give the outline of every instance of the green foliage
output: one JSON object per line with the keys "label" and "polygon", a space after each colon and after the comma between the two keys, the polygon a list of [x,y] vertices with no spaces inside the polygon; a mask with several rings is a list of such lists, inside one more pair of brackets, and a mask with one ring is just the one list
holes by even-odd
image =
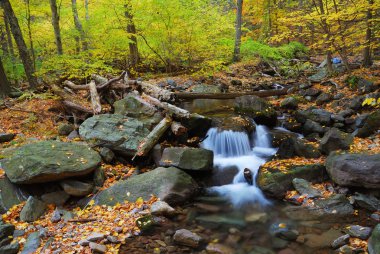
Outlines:
{"label": "green foliage", "polygon": [[243,60],[250,60],[259,57],[266,61],[277,61],[287,59],[291,59],[307,53],[308,51],[307,47],[302,44],[298,42],[292,42],[288,44],[285,44],[279,47],[273,47],[263,43],[249,39],[242,43],[241,50]]}
{"label": "green foliage", "polygon": [[358,86],[358,83],[360,79],[360,77],[356,76],[352,75],[354,76],[349,76],[345,81],[345,82],[349,87],[352,90],[356,90]]}

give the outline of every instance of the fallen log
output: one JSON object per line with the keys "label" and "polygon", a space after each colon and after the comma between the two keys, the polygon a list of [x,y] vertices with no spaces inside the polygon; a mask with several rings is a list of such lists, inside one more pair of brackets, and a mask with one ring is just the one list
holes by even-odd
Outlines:
{"label": "fallen log", "polygon": [[175,101],[175,97],[174,93],[167,90],[146,82],[132,80],[128,80],[127,85],[136,86],[140,86],[143,92],[161,101]]}
{"label": "fallen log", "polygon": [[170,117],[165,117],[164,119],[160,121],[144,140],[140,144],[136,153],[132,159],[133,160],[134,160],[136,156],[143,157],[141,156],[146,156],[151,149],[156,145],[159,140],[164,134],[169,127],[171,126],[172,120]]}
{"label": "fallen log", "polygon": [[148,102],[149,103],[155,106],[165,110],[167,111],[169,115],[174,116],[177,118],[189,118],[191,114],[190,113],[190,112],[186,110],[175,106],[171,104],[166,102],[162,102],[157,99],[150,96],[146,94],[142,94],[141,98]]}
{"label": "fallen log", "polygon": [[95,82],[93,81],[92,81],[88,84],[89,88],[91,97],[91,101],[93,112],[94,114],[98,114],[100,113],[102,108],[101,106],[100,99]]}
{"label": "fallen log", "polygon": [[178,122],[173,121],[171,125],[171,130],[175,136],[181,136],[187,133],[187,128],[180,123]]}
{"label": "fallen log", "polygon": [[65,92],[63,88],[62,90],[59,86],[53,85],[52,88],[53,93],[61,97],[64,106],[72,111],[76,111],[76,112],[88,114],[92,115],[93,113],[93,111],[88,107],[82,104],[82,100],[80,100],[73,96]]}
{"label": "fallen log", "polygon": [[286,95],[288,90],[287,88],[283,88],[285,89],[278,90],[274,90],[258,91],[254,92],[236,93],[199,93],[179,92],[175,93],[176,100],[177,99],[189,100],[196,99],[232,99],[243,96],[248,95],[255,95],[259,97],[266,97],[275,96]]}
{"label": "fallen log", "polygon": [[96,83],[100,85],[104,84],[108,82],[108,79],[104,77],[97,74],[92,74],[91,77],[94,81],[95,80]]}

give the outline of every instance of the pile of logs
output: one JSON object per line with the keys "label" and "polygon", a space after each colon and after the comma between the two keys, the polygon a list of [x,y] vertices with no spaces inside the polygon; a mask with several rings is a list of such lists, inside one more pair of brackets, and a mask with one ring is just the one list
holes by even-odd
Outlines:
{"label": "pile of logs", "polygon": [[[187,135],[188,129],[181,123],[188,119],[205,119],[200,115],[191,113],[172,104],[177,99],[195,99],[200,98],[211,99],[229,99],[245,95],[247,95],[247,93],[219,94],[174,93],[149,83],[141,81],[129,79],[126,70],[118,77],[110,79],[94,74],[91,76],[92,80],[89,84],[81,85],[74,84],[73,82],[66,80],[61,87],[55,85],[51,88],[55,94],[61,97],[62,102],[66,112],[74,118],[75,125],[93,115],[102,113],[106,113],[111,109],[114,102],[123,98],[128,94],[132,94],[139,100],[162,112],[164,116],[163,120],[156,126],[140,145],[137,152],[134,157],[139,156],[146,156],[153,147],[160,139],[169,128],[174,135],[179,136]],[[283,90],[277,90],[258,92],[252,92],[248,94],[256,95],[262,97],[287,94],[284,88]],[[85,91],[85,95],[78,96],[79,91]]]}

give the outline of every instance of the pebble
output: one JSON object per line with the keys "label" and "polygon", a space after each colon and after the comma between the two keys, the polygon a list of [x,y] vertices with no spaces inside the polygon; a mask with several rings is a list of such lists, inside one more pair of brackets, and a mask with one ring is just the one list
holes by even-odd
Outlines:
{"label": "pebble", "polygon": [[151,214],[153,215],[157,215],[170,216],[174,214],[175,213],[175,209],[173,208],[167,203],[163,201],[157,201],[153,203],[150,209]]}
{"label": "pebble", "polygon": [[100,233],[97,232],[93,233],[86,238],[87,241],[91,242],[95,242],[101,240],[105,238],[105,235],[101,233]]}
{"label": "pebble", "polygon": [[347,229],[347,233],[351,236],[357,238],[361,238],[359,239],[365,240],[369,238],[372,230],[370,227],[363,227],[359,225],[351,225],[346,228]]}
{"label": "pebble", "polygon": [[61,215],[59,211],[57,210],[55,210],[52,215],[51,220],[50,218],[51,222],[56,223],[60,221],[61,219]]}
{"label": "pebble", "polygon": [[206,248],[207,253],[212,254],[230,254],[235,253],[235,251],[229,247],[225,245],[218,243],[209,243]]}
{"label": "pebble", "polygon": [[179,244],[195,248],[197,248],[202,240],[201,237],[186,229],[181,229],[176,231],[173,237],[174,241]]}
{"label": "pebble", "polygon": [[90,249],[94,252],[102,253],[106,253],[107,249],[108,248],[104,245],[95,243],[94,242],[90,242],[89,245]]}
{"label": "pebble", "polygon": [[113,229],[116,233],[121,233],[123,230],[123,228],[121,227],[117,227]]}

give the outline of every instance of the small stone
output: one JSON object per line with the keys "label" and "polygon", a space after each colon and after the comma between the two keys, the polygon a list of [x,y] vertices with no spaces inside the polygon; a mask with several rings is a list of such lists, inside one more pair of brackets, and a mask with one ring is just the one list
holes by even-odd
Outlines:
{"label": "small stone", "polygon": [[341,236],[332,242],[331,247],[334,249],[336,249],[343,246],[344,245],[345,245],[349,243],[350,235],[348,234]]}
{"label": "small stone", "polygon": [[72,124],[62,123],[58,126],[58,134],[62,136],[65,136],[69,135],[73,130],[74,132],[74,126]]}
{"label": "small stone", "polygon": [[379,210],[380,210],[380,200],[375,197],[371,195],[366,195],[359,193],[355,193],[355,194],[353,197],[355,201],[355,202],[358,206],[368,210],[372,212]]}
{"label": "small stone", "polygon": [[365,240],[369,238],[372,231],[373,230],[369,227],[363,227],[359,225],[351,225],[346,228],[347,233],[352,237],[359,238],[363,240]]}
{"label": "small stone", "polygon": [[61,181],[60,184],[61,186],[67,194],[78,197],[82,197],[87,195],[91,193],[93,190],[94,186],[91,184],[74,180],[64,180],[66,181]]}
{"label": "small stone", "polygon": [[26,203],[22,209],[20,213],[20,219],[21,221],[32,222],[36,220],[41,216],[44,214],[46,208],[46,204],[38,199],[31,196],[27,199]]}
{"label": "small stone", "polygon": [[98,168],[94,171],[93,178],[93,182],[95,186],[102,187],[105,181],[106,177],[104,171],[100,166],[99,168]]}
{"label": "small stone", "polygon": [[61,216],[60,212],[56,209],[53,213],[51,219],[50,218],[51,222],[56,223],[60,221],[61,220]]}
{"label": "small stone", "polygon": [[88,240],[84,239],[82,241],[81,239],[78,243],[79,245],[84,246],[88,246],[90,242]]}
{"label": "small stone", "polygon": [[40,237],[39,232],[34,232],[29,235],[24,245],[24,247],[21,253],[22,254],[24,254],[35,253],[38,248],[39,248],[41,240]]}
{"label": "small stone", "polygon": [[121,227],[117,227],[113,229],[116,233],[121,233],[123,230],[123,228]]}
{"label": "small stone", "polygon": [[0,133],[0,143],[12,141],[10,140],[13,140],[16,135],[11,133]]}
{"label": "small stone", "polygon": [[73,130],[68,136],[68,138],[67,136],[68,140],[72,140],[78,138],[79,138],[79,134],[77,130]]}
{"label": "small stone", "polygon": [[99,244],[92,242],[90,242],[89,245],[90,249],[95,253],[106,253],[107,249],[107,247],[105,245]]}
{"label": "small stone", "polygon": [[13,238],[14,238],[25,235],[25,230],[15,230],[13,234]]}
{"label": "small stone", "polygon": [[371,214],[370,218],[373,220],[378,221],[376,222],[380,222],[380,214],[376,213],[372,213],[374,214]]}
{"label": "small stone", "polygon": [[170,216],[174,214],[175,213],[175,209],[170,206],[170,205],[163,201],[157,201],[153,203],[150,209],[152,215],[157,215],[157,216],[161,215],[166,216]]}
{"label": "small stone", "polygon": [[207,253],[210,254],[231,254],[236,252],[231,248],[225,245],[218,243],[209,243],[206,248]]}
{"label": "small stone", "polygon": [[194,233],[186,229],[181,229],[176,231],[173,237],[174,241],[179,244],[195,248],[197,248],[202,240],[201,237]]}
{"label": "small stone", "polygon": [[115,156],[114,152],[110,149],[106,147],[102,147],[100,151],[100,154],[102,158],[104,161],[109,163],[113,161],[115,157]]}
{"label": "small stone", "polygon": [[268,216],[267,213],[253,213],[245,216],[245,221],[251,223],[264,223],[268,220]]}
{"label": "small stone", "polygon": [[117,237],[113,236],[107,236],[106,240],[107,239],[110,243],[112,243],[116,244],[121,242]]}
{"label": "small stone", "polygon": [[102,240],[105,238],[105,235],[101,233],[96,232],[94,233],[93,233],[86,238],[86,240],[91,241],[89,242],[94,242]]}

